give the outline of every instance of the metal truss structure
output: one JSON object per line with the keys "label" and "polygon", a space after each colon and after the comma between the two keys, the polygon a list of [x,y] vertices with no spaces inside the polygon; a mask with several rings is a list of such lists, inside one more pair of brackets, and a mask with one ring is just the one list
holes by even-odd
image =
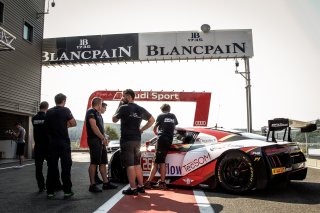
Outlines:
{"label": "metal truss structure", "polygon": [[17,38],[14,36],[10,33],[1,27],[0,28],[0,51],[15,50],[15,48],[10,44]]}

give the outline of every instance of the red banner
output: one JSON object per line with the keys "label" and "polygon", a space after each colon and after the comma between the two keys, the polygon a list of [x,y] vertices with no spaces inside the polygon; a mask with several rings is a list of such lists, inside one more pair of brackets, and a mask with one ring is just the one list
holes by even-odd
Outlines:
{"label": "red banner", "polygon": [[[194,120],[193,126],[207,126],[210,105],[211,93],[205,92],[178,92],[172,91],[168,92],[164,91],[135,91],[136,96],[135,99],[137,101],[163,101],[168,102],[168,101],[191,102],[196,102],[196,106]],[[91,108],[91,102],[94,97],[99,97],[106,101],[119,101],[122,97],[122,91],[97,91],[92,93],[88,101],[87,109]],[[86,127],[84,123],[80,144],[80,148],[88,148],[87,142],[87,138]]]}

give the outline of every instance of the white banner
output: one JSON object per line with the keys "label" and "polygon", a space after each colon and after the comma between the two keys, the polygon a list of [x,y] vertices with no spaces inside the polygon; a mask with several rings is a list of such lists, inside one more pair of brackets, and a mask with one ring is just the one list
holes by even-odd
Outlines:
{"label": "white banner", "polygon": [[201,59],[237,58],[252,57],[253,55],[252,29],[245,29],[243,30],[213,30],[206,33],[197,31],[169,32],[147,33],[140,33],[138,37],[139,41],[139,60],[171,60]]}

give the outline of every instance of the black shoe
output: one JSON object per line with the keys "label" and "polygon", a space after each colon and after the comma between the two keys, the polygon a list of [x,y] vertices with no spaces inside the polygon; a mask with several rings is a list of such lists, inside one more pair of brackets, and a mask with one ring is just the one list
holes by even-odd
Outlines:
{"label": "black shoe", "polygon": [[145,189],[144,186],[139,187],[138,185],[137,189],[138,193],[145,193]]}
{"label": "black shoe", "polygon": [[67,193],[64,193],[64,198],[67,199],[73,196],[75,194],[73,193],[75,192],[71,191]]}
{"label": "black shoe", "polygon": [[103,184],[103,182],[100,178],[96,178],[95,181],[97,185],[102,184]]}
{"label": "black shoe", "polygon": [[108,183],[103,183],[102,189],[106,190],[109,189],[117,189],[118,187],[118,186],[110,182],[106,182]]}
{"label": "black shoe", "polygon": [[167,190],[167,187],[165,182],[163,182],[159,181],[158,185],[154,186],[161,190]]}
{"label": "black shoe", "polygon": [[155,186],[159,183],[152,181],[146,181],[144,184],[144,188],[146,189],[150,189],[155,188]]}
{"label": "black shoe", "polygon": [[92,185],[90,185],[89,190],[89,192],[98,193],[96,192],[101,192],[103,191],[94,184]]}
{"label": "black shoe", "polygon": [[125,195],[138,195],[138,193],[137,189],[131,189],[130,186],[127,190],[123,190],[122,193]]}

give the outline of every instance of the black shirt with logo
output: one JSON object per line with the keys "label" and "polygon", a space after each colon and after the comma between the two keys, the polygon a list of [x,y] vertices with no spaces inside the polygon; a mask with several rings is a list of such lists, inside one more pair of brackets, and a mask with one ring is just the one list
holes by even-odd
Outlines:
{"label": "black shirt with logo", "polygon": [[49,136],[54,139],[68,140],[69,139],[67,123],[69,120],[73,119],[73,116],[69,108],[60,106],[56,106],[54,107],[49,109],[46,114],[45,126]]}
{"label": "black shirt with logo", "polygon": [[119,119],[121,119],[121,142],[142,140],[141,139],[140,127],[142,120],[149,120],[151,117],[151,115],[147,110],[140,106],[134,103],[127,103],[129,104],[122,105],[116,113],[115,116]]}
{"label": "black shirt with logo", "polygon": [[167,136],[172,138],[174,134],[174,131],[175,127],[178,123],[178,121],[176,117],[173,113],[171,113],[167,112],[169,113],[163,113],[161,114],[157,117],[155,126],[158,126],[158,135],[161,136]]}
{"label": "black shirt with logo", "polygon": [[90,124],[89,119],[94,118],[96,122],[96,124],[102,134],[104,134],[104,124],[103,119],[101,115],[96,109],[92,108],[86,112],[85,122],[87,131],[87,138],[98,138],[98,137],[93,131]]}
{"label": "black shirt with logo", "polygon": [[47,134],[45,128],[44,121],[45,123],[46,113],[42,111],[39,111],[37,114],[32,117],[33,130],[34,134],[34,138],[35,144],[43,144],[47,143]]}

